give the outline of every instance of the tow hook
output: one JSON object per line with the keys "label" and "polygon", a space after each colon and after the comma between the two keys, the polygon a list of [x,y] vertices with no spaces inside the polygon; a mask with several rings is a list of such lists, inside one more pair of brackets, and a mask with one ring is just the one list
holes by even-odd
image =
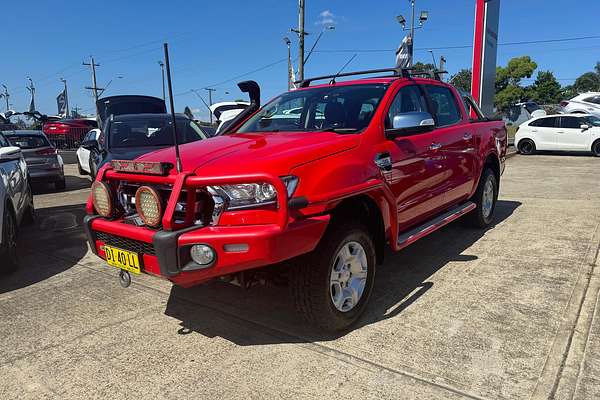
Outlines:
{"label": "tow hook", "polygon": [[131,276],[129,272],[121,270],[119,274],[119,282],[122,287],[125,288],[129,287],[131,284]]}

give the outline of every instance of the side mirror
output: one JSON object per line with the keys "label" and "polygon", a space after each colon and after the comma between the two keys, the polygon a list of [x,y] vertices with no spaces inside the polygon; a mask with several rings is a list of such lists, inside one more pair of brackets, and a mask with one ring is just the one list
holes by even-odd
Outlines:
{"label": "side mirror", "polygon": [[583,124],[579,127],[584,131],[585,131],[591,128],[590,127],[590,126],[586,124]]}
{"label": "side mirror", "polygon": [[89,140],[86,140],[81,143],[81,147],[88,150],[98,150],[99,148],[99,146],[97,140],[93,139]]}
{"label": "side mirror", "polygon": [[0,162],[3,161],[8,161],[17,160],[21,158],[22,154],[21,150],[19,147],[13,146],[10,146],[6,147],[1,147],[0,150]]}
{"label": "side mirror", "polygon": [[392,128],[385,131],[388,138],[394,138],[399,136],[423,133],[433,130],[435,127],[435,122],[432,116],[427,112],[407,112],[394,116],[392,122]]}

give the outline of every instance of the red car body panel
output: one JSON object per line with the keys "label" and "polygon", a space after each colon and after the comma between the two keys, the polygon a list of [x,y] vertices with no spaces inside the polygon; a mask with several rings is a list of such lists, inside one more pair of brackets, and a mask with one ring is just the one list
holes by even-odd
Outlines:
{"label": "red car body panel", "polygon": [[[361,134],[342,135],[331,132],[291,132],[231,134],[179,146],[184,172],[178,174],[173,168],[167,176],[140,175],[117,172],[107,165],[100,170],[96,179],[116,185],[120,181],[172,186],[172,190],[162,221],[162,231],[176,235],[176,252],[192,244],[208,244],[217,252],[217,262],[209,268],[185,272],[183,266],[163,265],[157,257],[145,254],[142,258],[145,272],[164,277],[181,286],[190,286],[221,276],[281,262],[312,251],[320,241],[330,220],[330,212],[344,200],[352,197],[363,196],[371,200],[380,210],[388,243],[393,250],[401,248],[395,240],[401,232],[424,222],[452,206],[468,200],[475,193],[484,163],[491,156],[502,172],[507,144],[506,129],[501,121],[472,121],[457,91],[449,85],[430,79],[403,79],[396,77],[357,80],[335,83],[340,86],[376,83],[390,85],[367,127]],[[414,84],[441,86],[452,89],[462,116],[458,123],[421,134],[387,139],[385,133],[385,120],[389,106],[398,90],[405,86]],[[192,216],[188,213],[184,222],[176,222],[174,217],[177,200],[183,190],[218,185],[252,182],[270,182],[278,192],[277,205],[254,210],[224,211],[216,225],[191,227]],[[87,206],[90,241],[96,253],[103,258],[103,241],[93,239],[96,231],[157,245],[158,230],[125,224],[121,219],[108,220],[96,217],[91,197]],[[175,163],[174,148],[169,148],[146,154],[137,160]],[[286,197],[286,189],[280,177],[293,174],[301,180],[291,200]],[[388,152],[392,160],[392,171],[383,171],[373,162],[376,154]],[[248,252],[227,252],[224,245],[247,244]],[[288,206],[295,199],[303,199],[307,203],[298,209]],[[430,148],[433,142],[442,144],[438,150]],[[176,263],[182,262],[180,255],[172,259]],[[321,85],[297,90],[310,90]]]}

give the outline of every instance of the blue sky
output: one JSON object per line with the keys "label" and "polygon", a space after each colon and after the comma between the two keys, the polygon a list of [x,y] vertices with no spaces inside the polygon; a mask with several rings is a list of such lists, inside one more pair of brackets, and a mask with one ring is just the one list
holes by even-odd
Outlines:
{"label": "blue sky", "polygon": [[[56,96],[62,88],[60,77],[68,79],[71,108],[76,105],[86,112],[94,110],[91,94],[82,88],[91,84],[89,69],[80,64],[92,54],[101,65],[97,70],[99,87],[113,80],[105,95],[126,94],[161,95],[160,68],[156,62],[162,58],[162,41],[170,42],[176,109],[180,111],[187,105],[206,116],[201,102],[190,90],[215,85],[214,101],[243,97],[235,84],[238,80],[255,79],[261,84],[265,101],[286,89],[286,48],[282,38],[288,35],[293,41],[294,58],[297,50],[295,37],[288,30],[297,25],[297,0],[211,1],[122,1],[91,1],[31,0],[3,5],[2,54],[0,65],[0,82],[8,86],[14,110],[24,110],[29,104],[26,76],[30,75],[36,84],[36,102],[38,110],[50,114],[56,113]],[[333,19],[337,29],[325,33],[318,47],[322,51],[341,51],[314,53],[306,67],[307,75],[334,73],[355,53],[351,50],[380,49],[395,49],[404,35],[394,17],[399,13],[409,15],[409,0],[379,0],[366,2],[349,0],[307,0],[306,30],[313,34],[306,38],[309,49],[324,19]],[[502,0],[499,39],[500,43],[599,35],[600,1],[594,0],[564,2],[557,0]],[[471,44],[473,39],[474,0],[417,0],[417,9],[429,10],[430,20],[415,36],[416,59],[427,62],[432,58],[427,49]],[[499,47],[499,64],[504,64],[514,56],[531,55],[541,69],[553,71],[564,85],[591,69],[600,58],[600,38],[577,41],[528,45],[508,45]],[[393,66],[394,52],[360,52],[347,70]],[[470,66],[472,49],[435,49],[436,58],[443,54],[448,61],[447,68],[451,73]],[[240,75],[272,64],[264,69],[236,79]],[[4,110],[3,98],[0,109]]]}

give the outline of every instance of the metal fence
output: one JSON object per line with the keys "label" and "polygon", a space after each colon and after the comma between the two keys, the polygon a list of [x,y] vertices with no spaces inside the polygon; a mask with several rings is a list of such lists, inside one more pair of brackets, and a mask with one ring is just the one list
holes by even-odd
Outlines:
{"label": "metal fence", "polygon": [[70,150],[74,150],[78,148],[84,139],[86,135],[91,129],[86,127],[72,127],[65,133],[55,134],[57,133],[46,132],[46,135],[50,141],[56,149]]}

